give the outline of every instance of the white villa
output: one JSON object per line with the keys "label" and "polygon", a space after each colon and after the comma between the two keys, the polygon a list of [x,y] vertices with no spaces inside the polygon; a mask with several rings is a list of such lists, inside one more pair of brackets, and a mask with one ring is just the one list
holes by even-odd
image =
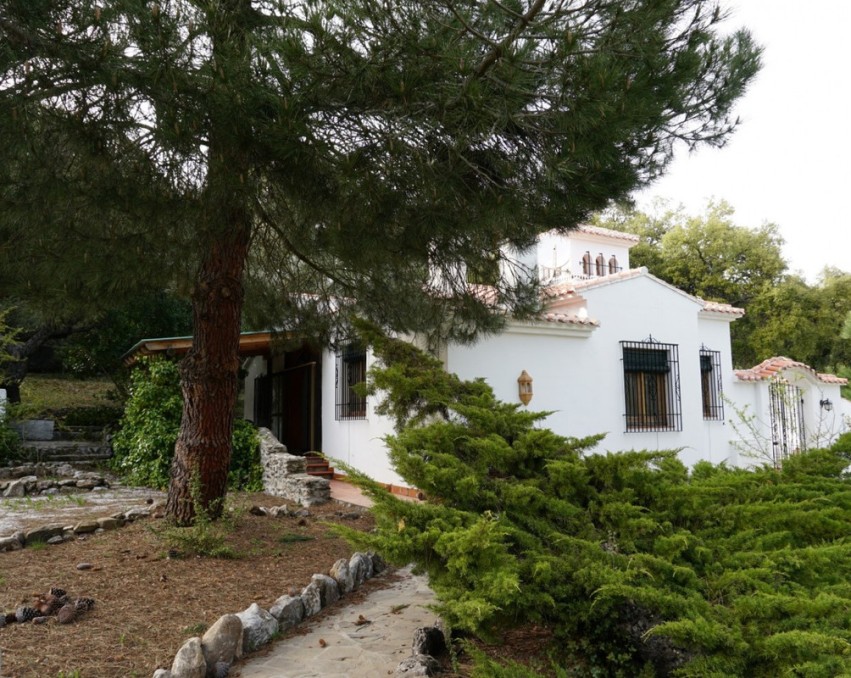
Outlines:
{"label": "white villa", "polygon": [[[772,358],[751,369],[733,371],[729,325],[744,314],[741,309],[696,298],[651,275],[645,268],[629,268],[629,250],[638,240],[637,236],[584,225],[569,234],[545,233],[534,247],[515,256],[523,269],[537,272],[543,285],[546,312],[535,322],[510,322],[502,334],[483,338],[473,346],[447,345],[440,356],[446,368],[465,379],[483,377],[501,400],[553,412],[543,423],[559,434],[578,437],[606,432],[598,451],[680,449],[680,458],[689,466],[702,459],[739,466],[765,462],[779,464],[785,456],[808,447],[826,444],[848,428],[851,404],[840,397],[840,388],[847,380],[817,372],[788,358]],[[393,431],[390,421],[375,414],[373,399],[358,397],[350,386],[363,380],[373,359],[370,353],[351,346],[337,352],[304,348],[283,353],[274,352],[271,333],[245,333],[240,341],[246,369],[245,417],[270,428],[292,453],[320,451],[390,485],[402,484],[389,465],[383,437]],[[143,340],[132,349],[135,354],[186,350],[188,339]]]}

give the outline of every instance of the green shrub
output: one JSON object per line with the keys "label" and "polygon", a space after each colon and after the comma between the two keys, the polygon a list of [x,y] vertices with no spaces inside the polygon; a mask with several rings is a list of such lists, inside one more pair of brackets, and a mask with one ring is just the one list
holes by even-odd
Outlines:
{"label": "green shrub", "polygon": [[0,466],[17,461],[21,458],[21,442],[18,434],[9,424],[8,416],[4,413],[0,413]]}
{"label": "green shrub", "polygon": [[68,408],[53,412],[61,425],[72,427],[116,427],[123,416],[124,409],[118,406],[100,405],[102,406],[88,406]]}
{"label": "green shrub", "polygon": [[[164,489],[168,486],[170,469],[182,414],[182,399],[177,365],[173,361],[146,359],[132,372],[130,394],[119,429],[113,439],[113,467],[128,483]],[[262,490],[262,471],[259,458],[259,441],[255,427],[249,421],[237,420],[234,426],[229,482],[230,489],[255,491]]]}
{"label": "green shrub", "polygon": [[848,459],[851,459],[851,432],[847,432],[839,436],[830,449]]}
{"label": "green shrub", "polygon": [[375,501],[376,533],[341,530],[361,548],[376,549],[396,565],[414,561],[426,572],[440,600],[439,611],[451,626],[485,636],[507,626],[541,621],[554,629],[563,667],[580,667],[579,675],[622,676],[832,676],[851,672],[851,487],[843,475],[847,460],[837,451],[816,450],[796,456],[779,472],[771,468],[734,469],[702,463],[691,474],[672,452],[585,453],[598,438],[578,440],[561,437],[539,426],[544,415],[498,401],[484,382],[463,382],[443,370],[439,362],[404,345],[373,336],[369,339],[387,367],[372,373],[372,388],[389,394],[381,409],[395,415],[401,427],[388,441],[393,466],[407,482],[423,491],[430,501],[421,505],[399,500],[362,476],[358,481]]}
{"label": "green shrub", "polygon": [[262,468],[260,461],[260,454],[259,439],[256,427],[252,423],[242,419],[235,420],[234,428],[231,458],[229,472],[229,488],[247,491],[263,491]]}

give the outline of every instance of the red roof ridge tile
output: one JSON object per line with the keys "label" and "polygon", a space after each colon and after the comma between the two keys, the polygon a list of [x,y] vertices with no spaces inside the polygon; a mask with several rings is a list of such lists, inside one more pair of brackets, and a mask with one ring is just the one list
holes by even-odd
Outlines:
{"label": "red roof ridge tile", "polygon": [[759,381],[768,380],[774,377],[781,371],[788,368],[797,368],[805,370],[814,375],[816,379],[825,383],[844,385],[848,384],[848,379],[827,373],[819,373],[805,363],[782,356],[776,356],[767,359],[755,366],[748,369],[734,370],[735,377],[743,381]]}

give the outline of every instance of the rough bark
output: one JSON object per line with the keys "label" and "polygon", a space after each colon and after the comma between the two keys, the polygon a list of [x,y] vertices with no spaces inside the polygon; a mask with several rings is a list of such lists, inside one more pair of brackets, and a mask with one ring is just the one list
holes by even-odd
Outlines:
{"label": "rough bark", "polygon": [[[202,265],[192,297],[194,329],[192,348],[181,363],[181,383],[183,398],[183,416],[172,467],[166,509],[167,515],[180,525],[190,525],[199,509],[214,519],[220,516],[226,492],[238,382],[240,321],[244,295],[242,277],[248,246],[250,227],[244,222],[230,234],[224,235],[211,245],[209,254]],[[200,507],[196,507],[192,487],[198,487]]]}

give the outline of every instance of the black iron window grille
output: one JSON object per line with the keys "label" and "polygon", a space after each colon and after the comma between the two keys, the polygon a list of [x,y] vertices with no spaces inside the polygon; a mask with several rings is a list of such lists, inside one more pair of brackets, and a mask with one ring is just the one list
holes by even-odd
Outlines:
{"label": "black iron window grille", "polygon": [[366,351],[362,346],[356,343],[348,343],[337,352],[335,374],[336,420],[366,419],[366,396],[358,393],[355,387],[366,381]]}
{"label": "black iron window grille", "polygon": [[642,342],[622,341],[625,405],[625,419],[626,431],[682,431],[682,423],[678,352],[678,346],[674,344],[662,344],[651,337]]}
{"label": "black iron window grille", "polygon": [[724,421],[722,378],[720,356],[720,352],[711,350],[702,345],[699,354],[703,416],[704,420]]}
{"label": "black iron window grille", "polygon": [[803,410],[803,390],[780,379],[776,379],[769,384],[770,418],[772,437],[772,455],[775,468],[780,468],[784,459],[791,455],[806,449],[806,441]]}

